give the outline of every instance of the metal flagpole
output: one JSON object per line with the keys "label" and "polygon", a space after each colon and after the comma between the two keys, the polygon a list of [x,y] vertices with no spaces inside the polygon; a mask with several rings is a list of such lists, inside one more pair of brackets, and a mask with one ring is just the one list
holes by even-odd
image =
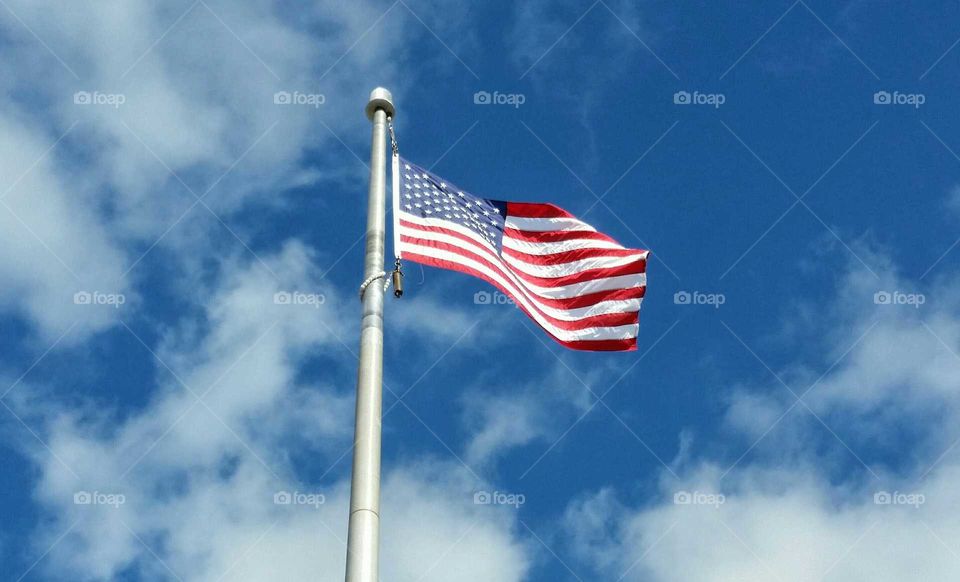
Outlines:
{"label": "metal flagpole", "polygon": [[367,117],[373,122],[364,273],[365,279],[361,287],[362,311],[361,338],[357,391],[354,447],[346,568],[346,582],[379,582],[379,523],[382,391],[383,308],[385,287],[374,283],[382,278],[388,282],[384,267],[387,119],[395,114],[391,92],[379,87],[372,91],[366,109]]}

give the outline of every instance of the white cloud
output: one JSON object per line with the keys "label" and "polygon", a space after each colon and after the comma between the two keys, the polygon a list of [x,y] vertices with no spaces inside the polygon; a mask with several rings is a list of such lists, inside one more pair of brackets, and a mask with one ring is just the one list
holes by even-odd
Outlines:
{"label": "white cloud", "polygon": [[480,336],[494,333],[489,322],[480,321],[462,306],[458,306],[447,293],[446,301],[440,301],[427,293],[415,292],[407,293],[398,301],[392,301],[392,287],[388,292],[390,298],[385,310],[385,317],[392,329],[417,336],[421,340],[446,347],[457,341],[465,345],[475,344]]}
{"label": "white cloud", "polygon": [[516,395],[490,395],[484,386],[465,399],[464,407],[469,423],[472,427],[470,440],[466,448],[466,462],[472,466],[487,463],[515,447],[524,445],[539,438],[544,438],[546,429],[545,421],[550,417],[534,399],[526,394]]}
{"label": "white cloud", "polygon": [[596,567],[625,580],[676,580],[680,581],[763,580],[802,581],[810,580],[897,581],[909,579],[950,580],[960,571],[956,555],[949,550],[960,540],[960,529],[949,514],[960,498],[949,484],[959,473],[954,466],[921,486],[927,504],[919,506],[874,505],[874,495],[880,490],[864,487],[851,491],[814,477],[817,467],[800,466],[778,471],[740,471],[733,483],[721,485],[728,491],[722,505],[673,505],[674,491],[716,493],[721,486],[717,479],[720,467],[712,467],[711,475],[690,475],[688,481],[664,492],[665,502],[646,509],[623,509],[606,492],[573,505],[568,512],[568,530],[573,535],[572,547],[585,549],[580,555]]}
{"label": "white cloud", "polygon": [[[571,537],[570,548],[590,568],[625,581],[822,580],[868,581],[941,580],[954,579],[960,570],[956,549],[960,541],[960,525],[953,515],[960,498],[953,484],[960,473],[960,461],[952,448],[958,436],[960,356],[960,311],[955,300],[958,286],[950,281],[924,289],[886,269],[877,277],[852,267],[840,287],[835,305],[821,307],[821,347],[826,355],[823,369],[793,369],[787,377],[799,394],[839,357],[844,356],[803,399],[829,430],[800,404],[770,429],[795,399],[778,383],[765,392],[739,391],[734,395],[727,419],[735,437],[728,458],[689,460],[675,467],[679,480],[662,475],[658,498],[636,508],[623,503],[611,488],[587,496],[570,505],[564,523]],[[874,304],[874,293],[881,290],[926,294],[928,302],[921,306]],[[742,451],[756,442],[749,455],[730,468]],[[893,496],[893,503],[883,503],[885,493]],[[860,458],[870,464],[870,471],[860,465]]]}
{"label": "white cloud", "polygon": [[[50,99],[48,113],[63,127],[83,119],[79,134],[107,184],[117,190],[120,204],[129,212],[169,210],[155,195],[156,185],[175,186],[165,165],[180,174],[200,192],[233,165],[244,152],[262,137],[255,153],[234,169],[235,176],[209,203],[217,209],[230,209],[257,187],[280,183],[298,162],[304,146],[317,147],[334,140],[318,121],[322,120],[338,131],[351,130],[368,134],[361,108],[374,79],[390,82],[378,70],[387,56],[398,56],[399,27],[383,26],[346,54],[383,9],[372,3],[344,4],[329,3],[287,18],[274,2],[168,1],[159,4],[142,0],[64,7],[55,2],[10,1],[9,6],[79,78],[72,76],[53,55],[47,55],[19,21],[7,13],[4,19],[10,32],[23,42],[15,46],[16,53],[44,54],[49,76],[38,79],[35,68],[16,69],[14,87],[26,86]],[[124,94],[125,102],[119,108],[76,105],[73,99],[75,91]],[[319,107],[276,105],[273,96],[278,91],[324,94],[325,102]],[[309,34],[317,25],[337,32],[319,37]],[[153,229],[165,228],[170,222],[162,213]],[[323,73],[343,55],[343,60],[322,79]],[[263,135],[276,122],[276,130]]]}
{"label": "white cloud", "polygon": [[49,344],[77,321],[76,331],[64,338],[68,342],[111,324],[121,312],[112,306],[74,303],[74,294],[83,291],[130,295],[128,303],[132,304],[135,299],[123,278],[124,255],[99,227],[99,219],[94,210],[76,202],[72,197],[66,180],[58,174],[46,153],[58,136],[40,135],[18,121],[0,114],[0,225],[0,278],[5,282],[0,288],[0,308],[21,312],[38,323],[41,334]]}
{"label": "white cloud", "polygon": [[960,185],[956,185],[951,188],[946,203],[947,208],[956,215],[960,215]]}
{"label": "white cloud", "polygon": [[[355,149],[369,138],[369,125],[362,112],[370,88],[387,83],[401,100],[406,84],[383,64],[405,59],[404,38],[427,33],[418,26],[403,26],[409,15],[399,10],[374,30],[366,32],[387,7],[374,2],[323,3],[288,16],[274,1],[250,0],[244,2],[169,0],[160,3],[138,0],[66,5],[50,1],[10,0],[0,12],[0,27],[8,41],[0,80],[3,163],[4,190],[13,187],[6,200],[26,226],[0,207],[4,241],[0,270],[10,282],[0,303],[5,310],[27,315],[46,339],[51,341],[78,317],[82,322],[64,341],[79,341],[113,321],[116,314],[84,309],[75,314],[61,295],[77,287],[71,269],[89,291],[129,291],[128,314],[143,268],[126,271],[162,236],[155,253],[170,248],[175,270],[190,287],[198,279],[203,252],[226,229],[204,204],[228,224],[232,213],[252,204],[266,207],[284,203],[278,192],[312,179],[339,179],[341,172],[318,173],[300,166],[308,149],[362,177],[364,170],[339,140]],[[325,102],[319,107],[274,104],[275,92],[322,93]],[[75,93],[121,95],[124,101],[118,106],[75,103]],[[189,214],[185,213],[207,190],[209,194]]]}
{"label": "white cloud", "polygon": [[[41,429],[51,452],[39,446],[31,452],[42,473],[35,495],[47,515],[34,543],[42,552],[76,521],[72,530],[53,548],[41,567],[51,576],[106,581],[131,570],[148,579],[169,577],[167,567],[183,579],[207,580],[228,579],[342,580],[348,495],[345,481],[328,479],[308,487],[290,455],[307,451],[321,462],[320,472],[348,449],[352,434],[352,400],[336,378],[352,376],[337,363],[322,379],[305,383],[296,374],[311,355],[339,346],[329,329],[342,329],[343,300],[322,284],[308,252],[295,241],[263,264],[231,261],[219,285],[208,291],[205,332],[170,330],[156,353],[182,383],[158,366],[161,387],[146,408],[121,420],[114,412],[66,410],[22,397],[18,411]],[[460,466],[430,459],[386,472],[383,505],[383,575],[392,579],[451,580],[521,580],[529,567],[528,553],[515,534],[514,514],[500,508],[473,504],[473,490],[480,486]],[[311,289],[327,294],[321,306],[274,304],[274,293],[290,289]],[[280,491],[322,494],[320,506],[275,505],[273,495]],[[74,504],[77,491],[125,495],[124,503],[115,506]]]}
{"label": "white cloud", "polygon": [[[420,286],[412,280],[416,277],[410,274],[417,266],[407,262],[404,268],[406,272],[405,293],[401,299],[394,301],[391,288],[388,292],[389,297],[385,310],[385,320],[389,329],[415,338],[443,351],[452,346],[481,349],[490,343],[509,335],[528,316],[506,304],[476,306],[474,297],[447,284],[455,279],[462,280],[465,275],[448,273],[432,280],[425,286]],[[399,340],[401,350],[403,340]]]}
{"label": "white cloud", "polygon": [[[514,382],[502,383],[502,374],[494,383],[481,382],[462,397],[465,423],[471,435],[465,449],[465,461],[472,466],[488,466],[514,449],[535,442],[550,442],[555,440],[594,404],[595,396],[602,394],[616,372],[610,367],[596,367],[584,372],[580,372],[544,353],[545,363],[532,368],[541,372],[535,380],[529,380],[518,374]],[[499,384],[503,387],[499,390],[495,387]]]}

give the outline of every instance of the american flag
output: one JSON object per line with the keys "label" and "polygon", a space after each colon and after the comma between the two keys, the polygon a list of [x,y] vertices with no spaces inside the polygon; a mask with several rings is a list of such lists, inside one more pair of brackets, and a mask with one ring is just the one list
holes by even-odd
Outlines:
{"label": "american flag", "polygon": [[476,197],[411,162],[399,158],[399,193],[395,193],[400,252],[404,258],[423,264],[462,272],[482,279],[498,288],[557,342],[571,349],[593,351],[636,351],[639,309],[646,287],[645,271],[648,250],[626,249],[609,237],[554,204],[507,202]]}

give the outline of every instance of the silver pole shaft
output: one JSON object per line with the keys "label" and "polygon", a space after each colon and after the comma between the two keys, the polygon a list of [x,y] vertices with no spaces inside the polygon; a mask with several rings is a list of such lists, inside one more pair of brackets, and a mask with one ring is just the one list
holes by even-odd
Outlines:
{"label": "silver pole shaft", "polygon": [[[379,536],[383,334],[383,311],[384,297],[383,280],[378,279],[367,286],[363,296],[359,367],[357,389],[354,447],[346,570],[346,582],[379,582]],[[379,87],[372,92],[366,108],[367,115],[373,123],[364,274],[365,279],[384,271],[387,123],[387,116],[394,116],[391,92]]]}

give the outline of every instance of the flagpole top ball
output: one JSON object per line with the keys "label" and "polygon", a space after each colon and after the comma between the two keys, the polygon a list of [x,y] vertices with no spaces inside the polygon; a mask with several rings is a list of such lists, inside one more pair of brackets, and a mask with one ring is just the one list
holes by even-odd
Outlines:
{"label": "flagpole top ball", "polygon": [[386,113],[388,117],[394,117],[395,111],[392,99],[392,95],[390,91],[382,87],[377,87],[371,92],[369,101],[366,107],[366,114],[369,120],[373,121],[375,112],[379,109],[383,109]]}

